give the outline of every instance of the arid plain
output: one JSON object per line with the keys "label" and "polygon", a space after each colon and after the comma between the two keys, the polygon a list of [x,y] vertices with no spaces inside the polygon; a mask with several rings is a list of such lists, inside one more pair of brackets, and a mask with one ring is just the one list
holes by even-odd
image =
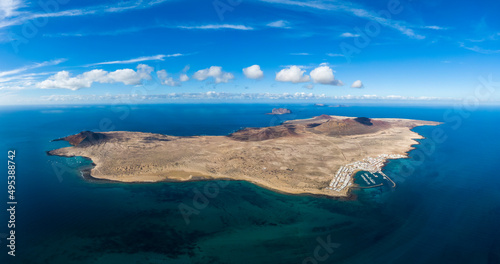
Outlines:
{"label": "arid plain", "polygon": [[79,156],[90,158],[96,165],[90,172],[93,178],[124,182],[149,182],[207,180],[220,179],[248,181],[268,189],[291,194],[310,194],[337,197],[348,196],[349,188],[338,191],[328,188],[340,167],[350,163],[382,155],[405,155],[421,136],[410,129],[417,126],[428,125],[438,125],[438,122],[403,119],[393,119],[379,118],[373,119],[323,115],[309,119],[288,121],[279,126],[259,128],[247,128],[225,136],[205,136],[181,137],[139,132],[102,132],[96,133],[87,131],[60,139],[70,142],[73,146],[49,151],[49,154],[66,157]]}

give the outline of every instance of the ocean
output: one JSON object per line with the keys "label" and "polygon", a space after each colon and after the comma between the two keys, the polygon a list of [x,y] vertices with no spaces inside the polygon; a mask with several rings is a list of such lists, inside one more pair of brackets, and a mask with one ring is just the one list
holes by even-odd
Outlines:
{"label": "ocean", "polygon": [[[113,105],[71,106],[0,106],[0,144],[5,166],[0,188],[4,192],[0,217],[0,263],[48,263],[52,264],[91,263],[385,263],[500,263],[500,175],[498,171],[500,142],[497,129],[500,123],[500,107],[480,107],[476,109],[462,109],[458,106],[377,106],[323,107],[306,104],[166,104],[125,106]],[[383,171],[397,182],[397,188],[384,187],[352,191],[355,199],[347,200],[276,193],[246,182],[232,181],[138,184],[114,183],[83,179],[81,170],[90,166],[91,161],[79,157],[67,158],[47,156],[46,151],[67,146],[66,142],[50,141],[82,131],[140,131],[180,136],[203,135],[226,135],[241,128],[277,125],[286,120],[312,117],[322,114],[352,116],[407,118],[445,122],[437,127],[418,127],[413,130],[424,136],[410,153],[410,158],[389,161]],[[9,150],[16,151],[16,257],[8,256],[7,239],[7,155]],[[293,114],[278,116],[264,115],[275,107],[285,107],[292,110]],[[180,212],[179,207],[193,209],[187,217]]]}

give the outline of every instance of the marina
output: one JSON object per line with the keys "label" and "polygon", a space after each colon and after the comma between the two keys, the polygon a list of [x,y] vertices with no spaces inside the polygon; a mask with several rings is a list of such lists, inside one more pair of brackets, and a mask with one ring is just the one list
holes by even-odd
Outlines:
{"label": "marina", "polygon": [[375,184],[375,181],[366,173],[365,173],[361,175],[362,178],[367,185]]}
{"label": "marina", "polygon": [[[379,177],[374,173],[379,173],[385,179],[389,180],[393,185],[393,187],[396,187],[396,183],[381,171],[384,164],[387,159],[396,159],[403,158],[407,157],[403,155],[391,154],[383,154],[376,157],[369,157],[361,161],[357,161],[340,167],[327,188],[335,191],[340,192],[349,187],[353,185],[353,176],[355,172],[360,171],[365,171],[371,173],[375,177]],[[368,186],[375,185],[375,180],[366,173],[360,175],[364,181]]]}

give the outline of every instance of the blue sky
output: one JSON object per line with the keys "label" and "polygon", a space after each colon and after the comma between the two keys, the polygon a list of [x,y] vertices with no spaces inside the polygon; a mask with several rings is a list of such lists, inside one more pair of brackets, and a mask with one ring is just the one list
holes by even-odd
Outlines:
{"label": "blue sky", "polygon": [[[147,102],[181,100],[281,100],[416,100],[429,101],[468,98],[485,79],[500,83],[500,19],[496,12],[500,9],[499,1],[476,1],[473,5],[447,1],[399,1],[395,0],[373,1],[220,0],[190,1],[160,0],[97,1],[65,0],[2,0],[0,4],[0,104],[91,103],[136,100]],[[491,103],[500,102],[500,97],[496,92],[480,100]]]}

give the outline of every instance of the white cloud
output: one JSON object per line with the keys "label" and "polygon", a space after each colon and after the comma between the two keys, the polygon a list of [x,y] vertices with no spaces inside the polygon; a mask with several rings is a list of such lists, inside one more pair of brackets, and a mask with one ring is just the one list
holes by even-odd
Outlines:
{"label": "white cloud", "polygon": [[349,38],[359,37],[361,35],[357,34],[353,34],[349,32],[344,32],[346,33],[342,33],[340,36],[342,37]]}
{"label": "white cloud", "polygon": [[8,76],[13,75],[26,71],[33,69],[49,66],[57,65],[61,63],[66,61],[66,59],[56,59],[58,60],[46,61],[41,63],[37,63],[30,65],[11,70],[7,71],[0,72],[0,77]]}
{"label": "white cloud", "polygon": [[304,75],[305,71],[306,70],[302,70],[299,66],[293,65],[288,68],[282,70],[276,74],[276,78],[275,79],[276,81],[298,83],[307,82],[311,79],[308,75]]}
{"label": "white cloud", "polygon": [[[399,100],[416,101],[457,101],[462,99],[456,98],[418,97],[411,97],[395,95],[384,96],[372,95],[367,95],[355,96],[351,95],[335,96],[327,96],[324,94],[317,94],[300,92],[294,93],[233,93],[209,91],[202,93],[182,93],[154,94],[142,95],[120,94],[113,95],[109,94],[105,95],[77,95],[79,94],[40,96],[40,102],[48,102],[52,103],[56,102],[63,103],[74,102],[81,103],[85,101],[90,102],[94,102],[101,101],[105,102],[114,101],[120,102],[141,99],[142,100],[162,102],[170,102],[173,100],[185,101],[190,102],[198,100],[218,100],[222,99],[227,100],[310,100],[319,99],[323,100],[327,99],[352,101],[350,100],[391,100],[395,101]],[[0,94],[0,99],[4,99],[2,94]]]}
{"label": "white cloud", "polygon": [[350,3],[351,4],[346,4],[341,1],[321,1],[323,0],[305,2],[290,0],[261,0],[261,1],[270,3],[301,7],[305,7],[336,12],[341,12],[349,14],[353,16],[369,20],[374,21],[380,24],[394,29],[407,36],[411,38],[418,39],[424,39],[425,36],[415,33],[411,27],[416,28],[421,28],[421,26],[412,25],[404,21],[400,21],[396,20],[388,19],[380,15],[375,12],[371,11],[365,9],[361,6]]}
{"label": "white cloud", "polygon": [[161,84],[171,86],[178,86],[181,85],[177,82],[175,82],[173,78],[169,76],[166,70],[159,70],[161,71],[157,71],[157,75],[161,82]]}
{"label": "white cloud", "polygon": [[150,80],[152,79],[151,74],[154,70],[154,68],[145,64],[139,64],[137,67],[137,73],[141,79]]}
{"label": "white cloud", "polygon": [[[141,79],[140,77],[134,70],[130,69],[122,69],[111,72],[106,76],[110,79],[109,80],[105,82],[122,82],[127,85],[137,85],[141,84]],[[114,81],[109,81],[112,80]]]}
{"label": "white cloud", "polygon": [[172,54],[166,55],[162,54],[153,56],[145,56],[131,59],[125,60],[112,61],[95,63],[86,65],[87,66],[105,65],[118,64],[129,64],[146,61],[164,61],[164,58],[173,57],[177,57],[185,55],[180,53],[174,53],[176,54]]}
{"label": "white cloud", "polygon": [[[97,69],[87,72],[83,73],[82,76],[84,78],[80,78],[83,80],[90,81],[88,88],[93,82],[107,83],[111,82],[112,79],[108,76],[108,72],[101,69]],[[65,71],[63,71],[58,73],[54,76],[56,76],[61,73],[64,73],[59,76],[59,80],[69,79],[64,77],[69,77],[69,72]],[[118,78],[115,75],[114,79]]]}
{"label": "white cloud", "polygon": [[[76,90],[83,88],[88,88],[92,85],[93,81],[86,78],[82,75],[75,77],[70,77],[69,72],[65,71],[61,71],[56,74],[50,77],[46,80],[37,84],[37,87],[44,89],[57,88]],[[92,70],[95,71],[97,70]]]}
{"label": "white cloud", "polygon": [[253,65],[249,67],[243,69],[243,72],[246,77],[250,79],[259,79],[263,78],[264,74],[259,65]]}
{"label": "white cloud", "polygon": [[351,86],[351,88],[363,88],[364,86],[362,82],[360,81],[362,80],[356,80],[356,82],[355,80]]}
{"label": "white cloud", "polygon": [[308,56],[312,54],[306,53],[302,52],[304,53],[290,53],[290,55],[301,56]]}
{"label": "white cloud", "polygon": [[62,37],[73,37],[96,36],[116,36],[124,34],[128,34],[142,31],[144,30],[162,28],[167,28],[166,26],[160,25],[150,25],[152,26],[139,27],[138,26],[120,29],[116,29],[105,31],[97,31],[93,30],[89,31],[64,32],[52,33],[44,33],[42,37],[51,37],[55,38]]}
{"label": "white cloud", "polygon": [[238,30],[254,30],[254,28],[243,25],[222,24],[210,24],[210,25],[190,26],[177,26],[177,28],[188,29],[211,30],[227,29]]}
{"label": "white cloud", "polygon": [[226,83],[230,81],[232,79],[234,79],[234,75],[230,73],[222,71],[222,67],[218,66],[211,66],[210,68],[197,71],[193,76],[193,78],[199,80],[199,81],[203,81],[210,77],[214,78],[216,84],[221,83]]}
{"label": "white cloud", "polygon": [[190,66],[191,65],[186,65],[183,69],[181,74],[180,75],[179,79],[181,82],[185,82],[189,80],[190,79],[186,73],[187,73],[188,70],[189,72]]}
{"label": "white cloud", "polygon": [[478,53],[485,54],[495,54],[500,53],[500,50],[495,50],[482,48],[478,46],[466,46],[464,43],[460,42],[459,44],[462,48],[473,51]]}
{"label": "white cloud", "polygon": [[[3,87],[6,87],[6,84],[10,84],[22,82],[30,82],[36,79],[37,77],[42,76],[52,75],[56,73],[57,72],[41,72],[39,73],[32,73],[20,74],[3,78],[0,78],[0,85],[1,83]],[[1,86],[0,89],[2,88]]]}
{"label": "white cloud", "polygon": [[445,30],[449,29],[447,27],[443,27],[432,25],[430,26],[425,26],[422,28],[437,30]]}
{"label": "white cloud", "polygon": [[113,95],[109,94],[105,95],[79,95],[75,94],[69,95],[59,95],[41,96],[41,101],[48,102],[78,102],[80,103],[84,101],[107,101],[111,100],[122,101],[128,101],[132,99],[139,99],[151,101],[157,101],[161,102],[167,100],[169,101],[174,100],[201,100],[212,99],[216,100],[220,99],[235,100],[281,100],[279,99],[287,100],[300,99],[298,100],[321,99],[329,98],[325,94],[301,93],[298,92],[293,94],[287,93],[277,93],[273,94],[269,93],[231,93],[223,92],[210,91],[202,93],[175,93],[161,94],[141,95],[137,96],[128,94],[121,94]]}
{"label": "white cloud", "polygon": [[330,53],[325,54],[330,57],[343,57],[346,56],[342,54]]}
{"label": "white cloud", "polygon": [[120,82],[126,85],[137,85],[141,84],[143,80],[152,80],[151,74],[154,68],[144,64],[137,65],[137,70],[129,69],[120,69],[112,72],[108,72],[101,69],[92,70],[76,76],[72,78],[68,71],[61,71],[43,81],[36,84],[36,87],[44,89],[53,89],[57,88],[75,90],[91,87],[93,83],[118,83]]}
{"label": "white cloud", "polygon": [[318,1],[307,1],[301,2],[302,1],[283,0],[261,0],[264,2],[274,3],[292,5],[302,7],[307,7],[324,10],[328,10],[330,7],[330,5],[323,4],[322,2]]}
{"label": "white cloud", "polygon": [[[42,35],[45,37],[72,37],[95,36],[115,36],[125,34],[129,34],[146,30],[157,29],[171,29],[173,28],[191,30],[221,30],[225,29],[232,30],[255,30],[255,28],[249,26],[234,24],[218,24],[196,25],[182,25],[160,24],[144,26],[135,26],[127,28],[110,30],[100,31],[78,31],[74,32],[54,33],[47,33]],[[6,36],[5,39],[9,39]],[[2,39],[0,37],[0,42]]]}
{"label": "white cloud", "polygon": [[18,13],[17,9],[18,9],[25,6],[23,2],[20,0],[1,0],[0,3],[0,19],[4,19],[9,17],[16,16]]}
{"label": "white cloud", "polygon": [[181,77],[179,78],[181,82],[185,82],[189,80],[189,78],[187,74],[183,73],[179,76]]}
{"label": "white cloud", "polygon": [[318,83],[323,84],[340,86],[344,84],[340,81],[335,79],[335,75],[334,77],[333,70],[328,66],[324,65],[316,68],[310,72],[310,75],[314,83]]}
{"label": "white cloud", "polygon": [[287,28],[287,29],[291,27],[288,26],[289,24],[290,23],[284,20],[277,20],[279,21],[275,21],[267,24],[268,27],[281,28]]}
{"label": "white cloud", "polygon": [[346,10],[351,13],[358,17],[363,18],[374,21],[384,26],[390,27],[411,38],[418,39],[425,39],[425,36],[415,33],[413,29],[409,28],[408,23],[402,21],[398,21],[384,18],[373,12],[362,9],[352,8],[348,7]]}
{"label": "white cloud", "polygon": [[[14,8],[15,4],[21,2],[20,0],[1,0],[0,3],[6,2],[2,10],[4,14],[10,12],[11,18],[7,19],[0,19],[0,28],[4,28],[16,25],[21,25],[27,21],[39,18],[62,17],[71,17],[109,13],[113,13],[124,12],[130,10],[145,9],[162,3],[169,0],[138,0],[124,1],[114,5],[100,5],[87,7],[80,9],[73,9],[60,11],[35,13],[29,12],[16,12]],[[18,5],[17,5],[17,7],[23,7]]]}

